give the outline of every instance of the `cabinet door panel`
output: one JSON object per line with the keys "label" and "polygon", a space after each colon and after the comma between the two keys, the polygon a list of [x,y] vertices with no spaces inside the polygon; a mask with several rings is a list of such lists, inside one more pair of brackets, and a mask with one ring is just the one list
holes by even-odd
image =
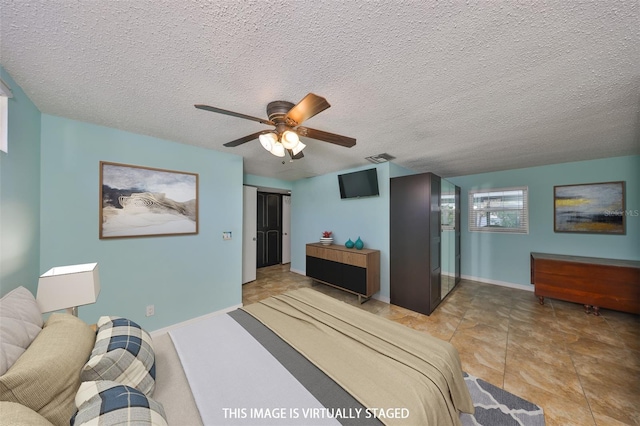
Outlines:
{"label": "cabinet door panel", "polygon": [[429,267],[430,261],[429,242],[430,238],[429,217],[429,202],[430,192],[429,175],[423,174],[392,178],[390,184],[390,222],[391,226],[390,239],[390,297],[391,303],[419,312],[429,314]]}
{"label": "cabinet door panel", "polygon": [[362,294],[366,294],[366,269],[359,267],[345,264],[341,264],[341,272],[340,282],[337,282],[339,286],[352,291]]}
{"label": "cabinet door panel", "polygon": [[324,260],[311,256],[306,256],[306,275],[309,277],[325,281],[324,269],[323,266]]}
{"label": "cabinet door panel", "polygon": [[366,286],[367,272],[366,268],[359,267],[336,262],[311,256],[306,256],[306,275],[317,280],[323,281],[348,290],[362,294],[366,294]]}

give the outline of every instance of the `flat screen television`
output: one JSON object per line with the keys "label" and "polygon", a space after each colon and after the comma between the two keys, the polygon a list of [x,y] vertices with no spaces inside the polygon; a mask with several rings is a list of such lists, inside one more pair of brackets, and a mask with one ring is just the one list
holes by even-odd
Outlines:
{"label": "flat screen television", "polygon": [[341,199],[378,196],[379,192],[377,174],[377,169],[375,168],[344,174],[338,175],[338,179],[340,190]]}

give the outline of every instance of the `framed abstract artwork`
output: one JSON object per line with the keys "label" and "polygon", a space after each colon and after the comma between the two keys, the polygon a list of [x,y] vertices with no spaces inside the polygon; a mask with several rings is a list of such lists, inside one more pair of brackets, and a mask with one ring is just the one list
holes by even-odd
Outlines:
{"label": "framed abstract artwork", "polygon": [[100,162],[100,184],[99,239],[198,234],[198,174],[106,162]]}
{"label": "framed abstract artwork", "polygon": [[606,234],[615,234],[622,235],[626,234],[625,219],[625,181],[600,183],[554,186],[554,232]]}

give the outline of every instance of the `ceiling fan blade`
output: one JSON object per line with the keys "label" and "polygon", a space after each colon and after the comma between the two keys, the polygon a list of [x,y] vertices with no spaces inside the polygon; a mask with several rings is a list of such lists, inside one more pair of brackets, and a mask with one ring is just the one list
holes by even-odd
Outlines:
{"label": "ceiling fan blade", "polygon": [[289,149],[287,150],[289,154],[291,159],[294,160],[300,159],[304,157],[304,155],[302,151],[298,152],[298,154],[293,155],[293,150]]}
{"label": "ceiling fan blade", "polygon": [[235,147],[240,145],[258,138],[261,134],[263,134],[271,132],[270,130],[265,130],[263,131],[257,132],[246,136],[224,144],[222,144],[226,147]]}
{"label": "ceiling fan blade", "polygon": [[346,147],[350,148],[356,145],[356,139],[315,129],[304,127],[298,127],[294,130],[301,136],[327,142]]}
{"label": "ceiling fan blade", "polygon": [[259,122],[260,123],[270,125],[276,125],[272,121],[251,116],[231,111],[226,110],[219,108],[207,105],[199,104],[193,105],[198,109],[209,111],[232,116],[246,119]]}
{"label": "ceiling fan blade", "polygon": [[312,117],[330,107],[330,105],[325,98],[316,95],[312,93],[309,93],[297,104],[288,111],[285,118],[293,122],[289,125],[295,126]]}

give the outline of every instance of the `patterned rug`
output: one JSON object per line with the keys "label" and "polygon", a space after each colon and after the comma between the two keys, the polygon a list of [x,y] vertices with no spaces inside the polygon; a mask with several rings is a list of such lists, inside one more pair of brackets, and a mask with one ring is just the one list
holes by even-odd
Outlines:
{"label": "patterned rug", "polygon": [[461,418],[463,425],[474,426],[478,425],[489,426],[544,426],[545,422],[542,408],[515,395],[501,389],[481,379],[465,373],[465,381],[474,402],[475,412],[474,416],[462,413]]}

